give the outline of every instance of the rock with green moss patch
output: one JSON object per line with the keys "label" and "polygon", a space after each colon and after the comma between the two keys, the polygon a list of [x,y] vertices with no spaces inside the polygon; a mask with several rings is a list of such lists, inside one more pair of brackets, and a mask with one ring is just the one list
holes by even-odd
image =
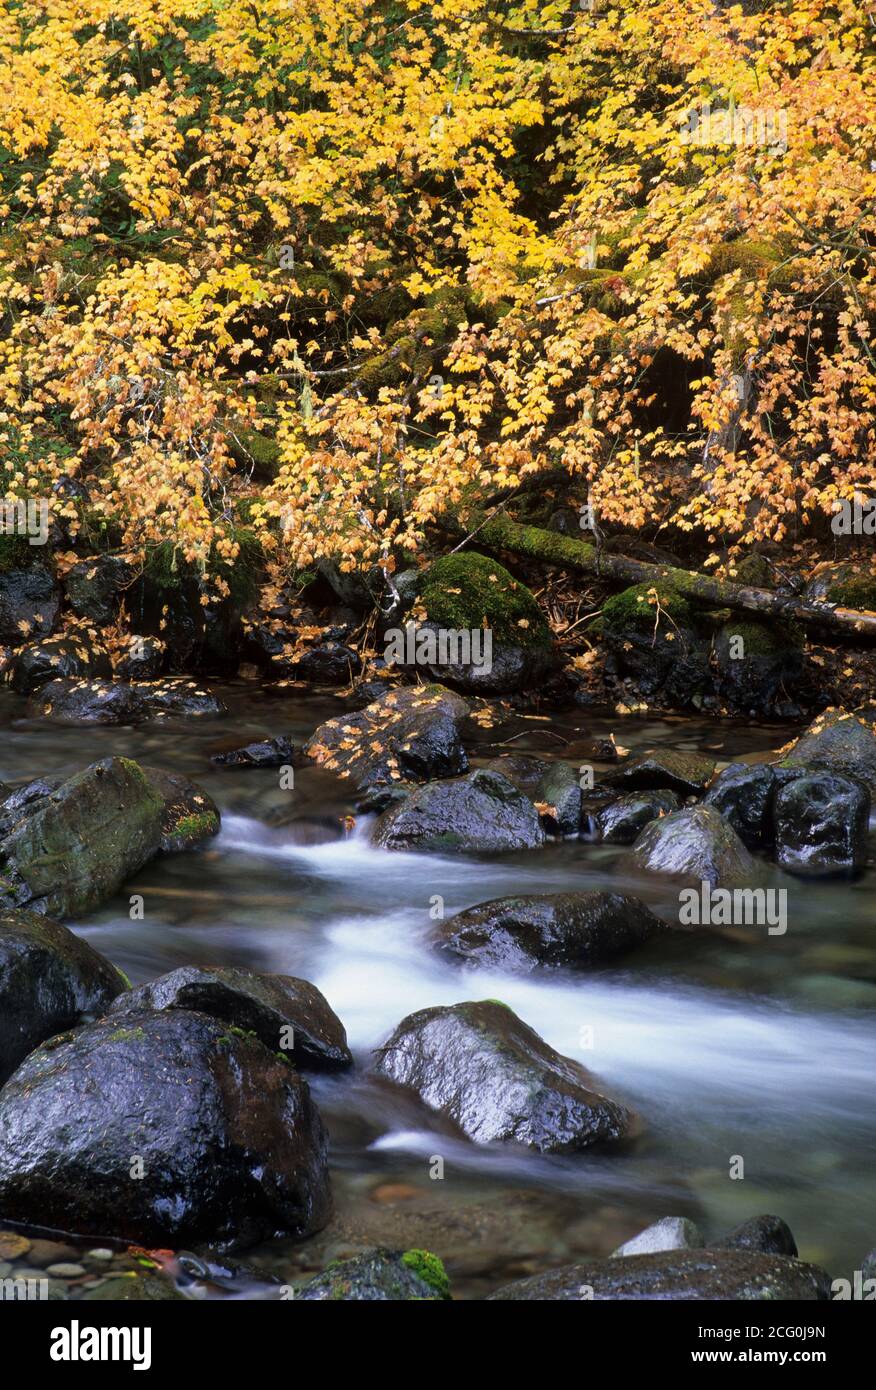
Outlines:
{"label": "rock with green moss patch", "polygon": [[164,804],[137,763],[125,758],[112,757],[95,763],[58,786],[47,796],[37,800],[30,814],[25,813],[0,843],[0,905],[30,908],[60,917],[80,916],[111,896],[160,849]]}
{"label": "rock with green moss patch", "polygon": [[168,854],[188,849],[213,837],[219,832],[221,822],[218,808],[213,800],[198,786],[183,775],[144,766],[143,770],[151,787],[162,798],[163,806],[160,849]]}
{"label": "rock with green moss patch", "polygon": [[90,945],[56,921],[35,912],[0,909],[0,1087],[22,1061],[42,1041],[105,1012],[115,998],[124,992],[125,986],[120,973]]}
{"label": "rock with green moss patch", "polygon": [[714,645],[718,679],[718,693],[724,703],[752,715],[768,713],[781,692],[793,689],[803,674],[803,632],[792,623],[768,623],[735,615],[717,633]]}
{"label": "rock with green moss patch", "polygon": [[690,751],[656,748],[633,757],[618,769],[607,774],[605,781],[626,790],[669,789],[681,795],[698,795],[704,791],[714,774],[715,764],[712,759]]}
{"label": "rock with green moss patch", "polygon": [[710,690],[709,643],[700,615],[689,601],[670,585],[640,584],[627,589],[607,600],[602,609],[600,631],[620,673],[634,679],[640,693],[648,699],[659,698],[670,704],[684,706]]}
{"label": "rock with green moss patch", "polygon": [[350,1259],[334,1262],[321,1274],[310,1280],[295,1291],[295,1299],[306,1301],[440,1301],[449,1297],[449,1281],[440,1260],[427,1252],[415,1250],[406,1252],[377,1249]]}

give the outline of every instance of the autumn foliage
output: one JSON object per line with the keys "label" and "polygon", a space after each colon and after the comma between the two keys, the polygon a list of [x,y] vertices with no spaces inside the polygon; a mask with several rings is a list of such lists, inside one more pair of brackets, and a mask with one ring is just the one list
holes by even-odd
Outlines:
{"label": "autumn foliage", "polygon": [[[876,21],[850,0],[722,5],[710,0],[585,0],[585,4],[391,0],[1,0],[0,26],[0,459],[8,494],[47,496],[75,529],[102,523],[119,547],[141,554],[166,541],[222,585],[220,562],[235,559],[241,525],[256,531],[275,564],[299,568],[322,556],[392,568],[419,550],[441,516],[475,514],[483,498],[544,469],[569,475],[571,494],[609,522],[682,525],[710,535],[783,538],[844,496],[876,484],[876,370],[871,339],[876,307]],[[86,503],[59,478],[85,481]]]}

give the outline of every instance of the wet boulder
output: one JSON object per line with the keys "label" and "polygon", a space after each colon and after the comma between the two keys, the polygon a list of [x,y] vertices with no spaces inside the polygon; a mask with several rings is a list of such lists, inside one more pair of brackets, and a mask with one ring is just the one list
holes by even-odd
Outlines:
{"label": "wet boulder", "polygon": [[325,1132],[307,1085],[287,1059],[271,1051],[255,1038],[230,1032],[226,1024],[197,1012],[144,1010],[100,1021],[54,1038],[29,1055],[0,1092],[0,1208],[8,1220],[162,1247],[208,1242],[229,1248],[285,1235],[305,1237],[325,1225],[330,1209]]}
{"label": "wet boulder", "polygon": [[549,765],[537,784],[533,798],[543,827],[548,834],[555,836],[577,836],[581,830],[582,792],[578,776],[567,763],[555,762]]}
{"label": "wet boulder", "polygon": [[143,766],[143,771],[150,786],[163,800],[160,849],[166,853],[176,853],[207,841],[218,833],[220,828],[220,814],[214,801],[199,787],[183,775]]}
{"label": "wet boulder", "polygon": [[49,636],[57,625],[60,609],[60,590],[51,572],[37,563],[27,567],[5,569],[0,555],[0,645],[16,646],[25,641]]}
{"label": "wet boulder", "polygon": [[310,648],[300,654],[290,668],[290,674],[296,679],[303,680],[315,685],[328,686],[348,686],[361,669],[361,661],[356,651],[340,642],[330,641]]}
{"label": "wet boulder", "polygon": [[677,794],[668,790],[657,790],[649,792],[631,792],[618,797],[609,804],[596,810],[592,820],[597,837],[605,843],[620,844],[632,844],[644,828],[654,820],[679,809],[679,800]]}
{"label": "wet boulder", "polygon": [[144,702],[148,716],[154,719],[172,718],[183,719],[207,719],[220,717],[228,713],[222,699],[196,681],[184,679],[165,679],[153,682],[137,682],[132,688]]}
{"label": "wet boulder", "polygon": [[103,956],[61,924],[37,913],[17,910],[0,910],[0,1087],[26,1056],[44,1040],[108,1009],[113,1000],[128,988],[124,977]]}
{"label": "wet boulder", "polygon": [[[603,639],[619,673],[634,680],[638,693],[650,700],[658,698],[667,704],[687,706],[711,689],[710,642],[695,608],[670,585],[640,584],[627,589],[607,600],[603,606],[600,621]],[[635,784],[639,786],[675,786],[666,782]]]}
{"label": "wet boulder", "polygon": [[254,1035],[272,1051],[283,1051],[295,1065],[303,1069],[340,1070],[353,1064],[343,1025],[320,991],[307,981],[290,976],[259,974],[244,968],[225,966],[208,967],[186,966],[133,990],[117,1000],[112,1012],[126,1014],[146,1009],[162,1010],[183,1009],[203,1013]]}
{"label": "wet boulder", "polygon": [[773,1215],[765,1214],[748,1220],[735,1228],[725,1237],[710,1243],[711,1248],[720,1249],[735,1249],[795,1257],[799,1254],[796,1241],[788,1225],[780,1218]]}
{"label": "wet boulder", "polygon": [[551,674],[559,664],[549,626],[534,596],[499,563],[474,551],[446,555],[432,564],[419,576],[409,622],[386,632],[385,660],[401,667],[422,671],[465,692],[484,695],[528,690]]}
{"label": "wet boulder", "polygon": [[462,911],[440,925],[434,943],[442,953],[469,964],[527,973],[540,967],[586,968],[627,952],[667,928],[639,899],[609,892],[588,892],[533,895],[495,899]]}
{"label": "wet boulder", "polygon": [[117,658],[114,667],[114,673],[118,679],[129,681],[151,681],[158,677],[163,670],[166,653],[165,645],[158,637],[149,637],[136,634],[129,637],[127,650]]}
{"label": "wet boulder", "polygon": [[291,739],[282,736],[253,742],[245,746],[212,755],[211,762],[217,766],[241,768],[274,768],[292,764],[295,757],[295,749]]}
{"label": "wet boulder", "polygon": [[28,907],[54,916],[73,917],[88,911],[112,895],[160,849],[164,804],[137,763],[125,758],[102,759],[57,786],[48,796],[37,799],[29,813],[24,813],[0,843],[0,906]]}
{"label": "wet boulder", "polygon": [[0,841],[4,838],[19,821],[33,810],[61,785],[63,779],[60,775],[47,778],[38,778],[22,787],[12,790],[4,788],[1,794],[4,798],[0,806]]}
{"label": "wet boulder", "polygon": [[31,716],[47,719],[61,723],[93,723],[109,725],[129,725],[141,722],[149,716],[145,702],[135,687],[127,683],[101,679],[56,679],[48,682],[31,696],[28,709]]}
{"label": "wet boulder", "polygon": [[775,796],[773,811],[776,861],[787,871],[800,876],[842,875],[858,873],[867,865],[868,831],[871,798],[869,788],[862,782],[849,776],[816,770],[796,777],[782,786]]}
{"label": "wet boulder", "polygon": [[831,1297],[831,1277],[818,1267],[787,1257],[746,1251],[705,1249],[668,1251],[591,1261],[526,1278],[501,1288],[489,1296],[491,1301],[513,1301],[650,1300],[829,1301]]}
{"label": "wet boulder", "polygon": [[764,623],[736,615],[720,628],[714,642],[718,694],[725,704],[751,714],[769,712],[783,688],[793,689],[802,676],[804,663],[802,631],[791,623]]}
{"label": "wet boulder", "polygon": [[703,1247],[705,1242],[701,1232],[694,1222],[685,1217],[665,1217],[650,1226],[623,1244],[613,1252],[613,1257],[625,1257],[676,1250],[698,1249]]}
{"label": "wet boulder", "polygon": [[334,718],[319,726],[304,748],[306,757],[350,780],[362,791],[403,781],[421,782],[431,777],[451,777],[468,770],[468,761],[461,741],[461,727],[470,710],[466,702],[459,696],[436,685],[395,690],[361,710]]}
{"label": "wet boulder", "polygon": [[372,829],[373,842],[386,849],[433,851],[449,853],[508,851],[536,848],[543,844],[545,836],[536,807],[502,776],[480,769],[460,778],[430,782],[417,787],[399,804],[384,811]]}
{"label": "wet boulder", "polygon": [[133,582],[136,576],[136,569],[132,563],[118,556],[98,555],[75,564],[65,575],[64,582],[67,598],[74,613],[102,627],[112,625],[116,619],[122,594]]}
{"label": "wet boulder", "polygon": [[505,1142],[523,1145],[544,1153],[575,1152],[597,1143],[619,1140],[632,1132],[635,1122],[629,1110],[596,1092],[592,1076],[578,1063],[557,1053],[504,1004],[490,1000],[422,1010],[405,1018],[377,1054],[376,1070],[381,1076],[416,1093],[426,1106],[450,1121],[475,1143]]}
{"label": "wet boulder", "polygon": [[350,1259],[336,1261],[323,1273],[311,1279],[294,1292],[295,1301],[439,1301],[449,1298],[449,1281],[441,1261],[429,1252],[420,1250],[400,1251],[377,1249]]}
{"label": "wet boulder", "polygon": [[108,652],[85,635],[69,634],[50,637],[26,647],[16,654],[11,667],[11,686],[18,694],[28,695],[56,678],[81,678],[108,677],[113,674]]}
{"label": "wet boulder", "polygon": [[638,867],[657,873],[674,875],[699,882],[706,882],[713,888],[735,883],[748,884],[759,881],[760,868],[729,823],[712,807],[700,805],[675,812],[652,822],[642,831],[632,848],[633,861]]}
{"label": "wet boulder", "polygon": [[830,771],[855,777],[866,782],[872,791],[876,789],[876,734],[870,722],[838,709],[829,709],[820,715],[787,752],[780,766],[802,766],[823,768]]}
{"label": "wet boulder", "polygon": [[656,749],[635,756],[604,777],[607,783],[624,791],[665,789],[672,790],[681,796],[701,795],[714,775],[715,765],[713,760],[698,754],[682,750]]}
{"label": "wet boulder", "polygon": [[758,848],[771,843],[773,834],[771,813],[772,799],[777,783],[776,773],[771,765],[761,764],[751,765],[736,763],[728,766],[721,771],[706,793],[702,804],[715,808],[733,828],[747,847]]}
{"label": "wet boulder", "polygon": [[531,800],[535,801],[538,786],[551,767],[548,760],[529,754],[512,753],[497,756],[485,764],[485,770],[500,774]]}

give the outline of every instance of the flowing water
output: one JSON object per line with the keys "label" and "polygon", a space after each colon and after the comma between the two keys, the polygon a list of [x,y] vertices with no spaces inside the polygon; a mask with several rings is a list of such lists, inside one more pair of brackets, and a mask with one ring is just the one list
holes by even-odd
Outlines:
{"label": "flowing water", "polygon": [[[341,707],[337,701],[274,696],[242,686],[220,690],[231,711],[226,721],[138,729],[63,728],[24,721],[16,697],[3,695],[1,779],[11,781],[76,769],[113,752],[193,776],[223,811],[223,831],[207,850],[154,860],[120,896],[73,927],[139,983],[186,963],[223,963],[297,975],[316,982],[343,1021],[358,1064],[351,1074],[311,1081],[331,1135],[336,1217],[327,1231],[307,1243],[275,1242],[245,1254],[248,1273],[232,1285],[250,1298],[267,1292],[266,1276],[293,1281],[338,1257],[377,1244],[427,1247],[444,1257],[458,1294],[479,1297],[512,1277],[609,1251],[661,1214],[689,1214],[712,1236],[757,1213],[772,1211],[790,1222],[802,1254],[844,1275],[876,1244],[876,954],[873,950],[873,870],[854,883],[803,883],[772,874],[788,891],[788,931],[783,937],[754,926],[679,933],[591,973],[516,976],[456,968],[435,957],[428,944],[439,897],[445,914],[506,893],[606,888],[637,893],[667,915],[678,911],[677,888],[632,873],[627,850],[575,841],[493,859],[391,853],[370,847],[364,819],[346,834],[341,822],[351,808],[343,784],[315,767],[296,770],[294,790],[281,790],[278,771],[213,769],[209,752],[280,732],[300,741]],[[560,1052],[582,1061],[609,1094],[634,1106],[644,1122],[644,1134],[626,1151],[552,1159],[462,1142],[429,1113],[368,1075],[369,1056],[404,1015],[423,1007],[480,998],[500,998]],[[514,719],[482,735],[484,758],[509,749],[577,760],[586,740],[614,731],[634,750],[660,745],[702,750],[720,761],[761,756],[797,731],[686,719],[630,720],[580,713],[547,721]],[[130,920],[131,893],[145,897],[145,920]]]}

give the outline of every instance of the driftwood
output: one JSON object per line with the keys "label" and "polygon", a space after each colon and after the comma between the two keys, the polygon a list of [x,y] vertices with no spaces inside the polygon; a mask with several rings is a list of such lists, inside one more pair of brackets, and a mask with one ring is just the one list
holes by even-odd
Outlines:
{"label": "driftwood", "polygon": [[627,586],[642,583],[669,584],[690,601],[717,608],[728,608],[772,618],[789,620],[841,637],[876,638],[876,613],[819,603],[810,603],[792,596],[779,595],[768,589],[738,584],[695,572],[611,554],[593,544],[536,527],[515,522],[502,514],[486,519],[469,532],[472,544],[495,551],[505,551],[542,563],[599,577]]}

